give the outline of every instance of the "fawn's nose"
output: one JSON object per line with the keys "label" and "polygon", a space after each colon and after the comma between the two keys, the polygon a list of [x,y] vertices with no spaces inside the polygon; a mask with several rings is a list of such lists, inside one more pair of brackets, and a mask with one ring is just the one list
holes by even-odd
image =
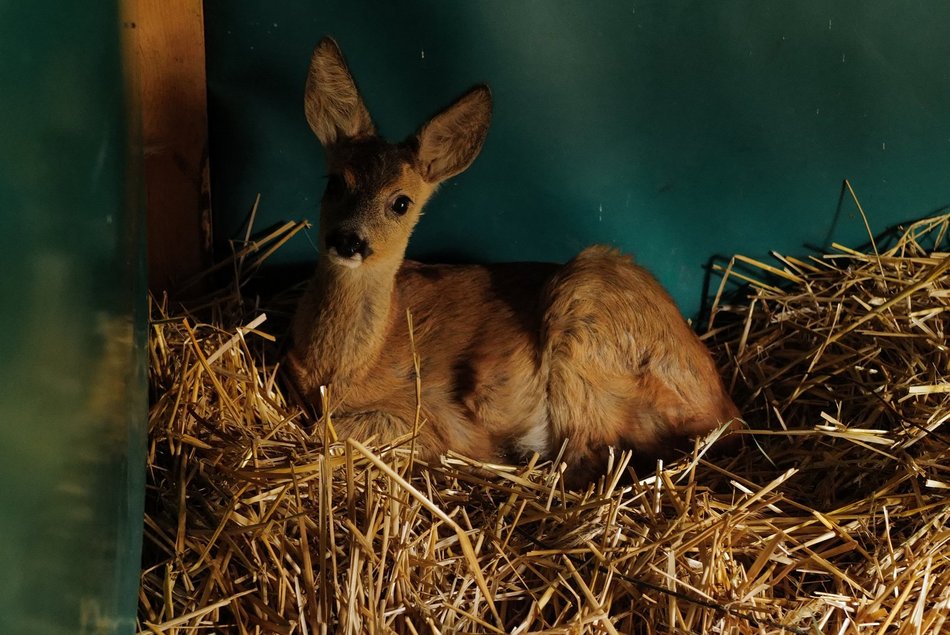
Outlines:
{"label": "fawn's nose", "polygon": [[358,253],[364,259],[372,253],[367,241],[354,232],[336,231],[329,235],[327,239],[327,247],[335,250],[339,256],[346,258],[351,258]]}

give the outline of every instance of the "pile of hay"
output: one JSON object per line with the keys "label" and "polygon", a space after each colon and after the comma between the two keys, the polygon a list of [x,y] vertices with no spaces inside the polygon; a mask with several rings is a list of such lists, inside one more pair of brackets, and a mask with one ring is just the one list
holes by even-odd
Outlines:
{"label": "pile of hay", "polygon": [[[154,305],[150,342],[149,474],[139,621],[145,633],[653,633],[940,633],[950,627],[950,448],[946,423],[950,416],[950,292],[947,215],[913,224],[891,244],[864,254],[837,246],[834,254],[802,260],[778,256],[775,267],[737,256],[725,270],[721,292],[738,280],[753,283],[748,301],[728,306],[718,297],[708,336],[748,420],[743,447],[728,458],[705,459],[704,448],[634,484],[621,478],[628,456],[615,456],[608,478],[584,492],[565,491],[556,464],[484,465],[453,455],[434,465],[412,465],[408,442],[394,447],[327,442],[326,426],[317,424],[283,391],[274,339],[267,331],[291,305],[275,300],[266,312],[234,291],[222,292],[199,312],[176,314]],[[235,257],[234,264],[268,244],[253,243]]]}

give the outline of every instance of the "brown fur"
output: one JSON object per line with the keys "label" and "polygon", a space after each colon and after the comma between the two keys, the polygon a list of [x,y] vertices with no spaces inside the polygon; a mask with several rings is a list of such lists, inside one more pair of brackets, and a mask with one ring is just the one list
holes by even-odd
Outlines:
{"label": "brown fur", "polygon": [[[325,39],[314,52],[305,101],[310,124],[327,149],[330,178],[340,177],[324,196],[320,222],[320,255],[315,276],[295,314],[290,369],[306,397],[319,404],[319,386],[329,385],[334,425],[340,435],[392,439],[411,431],[415,420],[415,378],[406,311],[413,312],[415,347],[421,359],[423,424],[417,446],[430,458],[451,449],[482,460],[508,460],[535,451],[551,457],[568,440],[564,457],[574,482],[596,474],[608,447],[631,448],[646,461],[670,454],[676,443],[735,419],[739,414],[722,386],[709,352],[691,330],[657,280],[625,256],[605,247],[590,247],[564,266],[526,263],[482,266],[423,265],[404,260],[406,246],[423,206],[441,181],[465,169],[479,153],[491,117],[490,94],[485,87],[474,88],[402,144],[392,145],[375,136],[367,112],[335,43]],[[326,243],[331,232],[352,232],[371,248],[365,258],[340,258]],[[405,214],[393,213],[394,201],[406,195],[413,202]]]}
{"label": "brown fur", "polygon": [[305,114],[311,127],[323,145],[328,147],[341,140],[375,135],[375,127],[358,91],[355,83],[343,59],[342,53],[335,41],[330,38],[324,38],[315,49],[312,58],[305,93]]}

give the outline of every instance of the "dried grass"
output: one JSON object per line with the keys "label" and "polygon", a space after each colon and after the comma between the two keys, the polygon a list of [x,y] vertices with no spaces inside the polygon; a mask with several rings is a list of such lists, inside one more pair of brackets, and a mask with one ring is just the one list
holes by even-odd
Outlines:
{"label": "dried grass", "polygon": [[[556,462],[515,466],[485,465],[457,456],[411,468],[410,440],[391,446],[330,442],[332,426],[318,425],[282,389],[276,344],[264,330],[291,305],[275,298],[267,315],[233,289],[220,293],[195,314],[173,313],[154,303],[150,342],[151,406],[145,554],[138,621],[142,633],[714,633],[941,633],[950,628],[950,454],[946,422],[950,417],[950,354],[946,345],[950,292],[947,215],[911,224],[890,246],[876,245],[870,254],[835,246],[835,253],[803,260],[778,255],[774,266],[737,256],[726,266],[708,337],[746,414],[745,444],[728,458],[705,459],[705,447],[633,484],[623,477],[628,456],[616,455],[607,478],[585,492],[565,491]],[[747,301],[726,305],[729,287],[738,281],[752,282]]]}

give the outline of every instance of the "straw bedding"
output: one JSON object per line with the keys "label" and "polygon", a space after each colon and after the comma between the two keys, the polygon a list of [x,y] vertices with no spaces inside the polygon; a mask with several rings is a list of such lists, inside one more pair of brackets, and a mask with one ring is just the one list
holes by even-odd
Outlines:
{"label": "straw bedding", "polygon": [[[636,482],[623,477],[628,456],[615,455],[608,477],[586,491],[565,491],[556,462],[516,466],[482,465],[456,455],[426,466],[411,457],[411,439],[392,445],[332,442],[332,422],[315,423],[282,383],[277,335],[293,303],[277,296],[263,308],[233,285],[186,314],[153,302],[150,354],[149,466],[138,627],[145,633],[818,633],[938,633],[950,630],[950,432],[950,354],[947,343],[950,290],[947,215],[916,223],[864,253],[835,245],[833,253],[805,259],[777,256],[772,265],[737,256],[724,268],[707,336],[748,422],[740,447],[714,459],[702,442],[692,454]],[[267,253],[301,227],[288,225],[255,244],[248,242],[230,262],[239,284],[255,266],[250,257]],[[749,283],[738,296],[731,292],[736,283]]]}

